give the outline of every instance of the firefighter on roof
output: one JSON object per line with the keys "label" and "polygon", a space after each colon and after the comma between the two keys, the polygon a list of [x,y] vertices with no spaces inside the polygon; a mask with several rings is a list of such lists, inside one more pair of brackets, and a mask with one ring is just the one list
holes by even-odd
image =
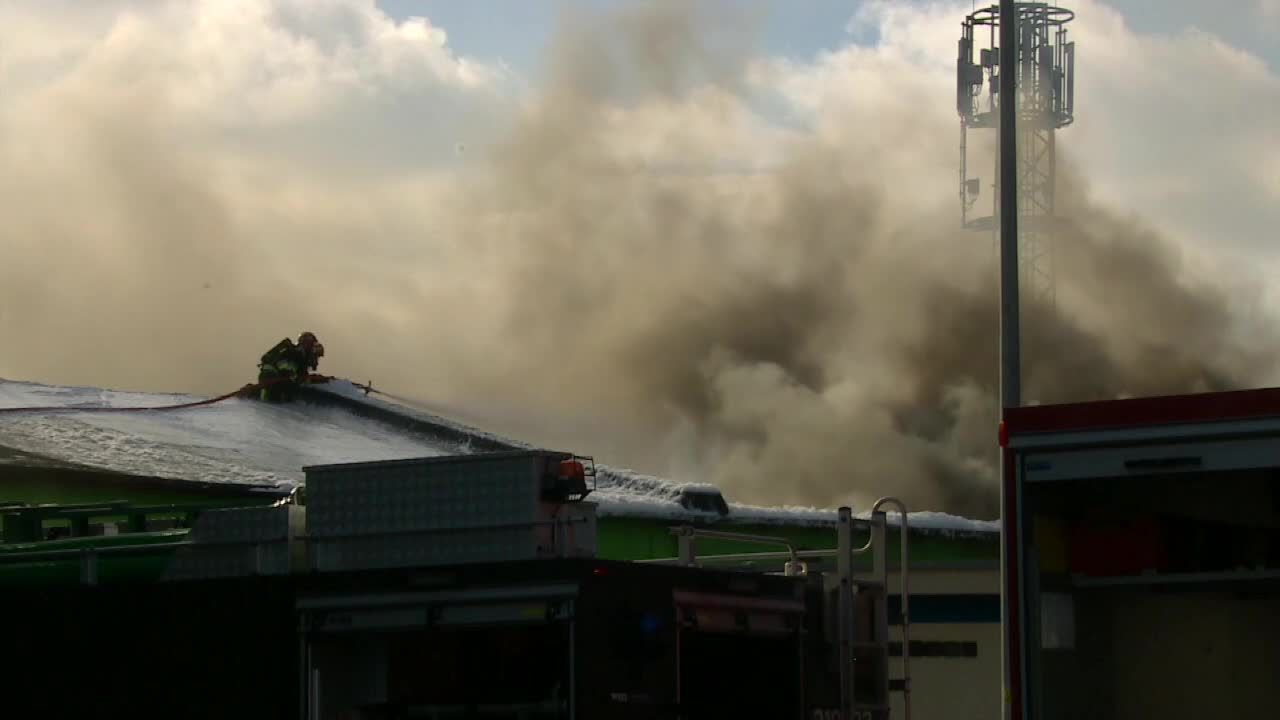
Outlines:
{"label": "firefighter on roof", "polygon": [[298,386],[305,381],[310,373],[318,368],[319,358],[324,356],[324,348],[313,333],[305,332],[300,335],[296,344],[288,338],[282,340],[264,354],[260,359],[258,382],[261,387],[260,396],[263,401],[291,401],[294,397]]}

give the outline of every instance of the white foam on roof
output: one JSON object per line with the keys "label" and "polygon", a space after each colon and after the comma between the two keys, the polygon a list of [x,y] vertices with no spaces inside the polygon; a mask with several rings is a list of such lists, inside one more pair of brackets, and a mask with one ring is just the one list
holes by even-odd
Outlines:
{"label": "white foam on roof", "polygon": [[518,440],[494,434],[484,430],[462,424],[422,408],[411,405],[406,402],[395,402],[383,399],[384,395],[380,391],[372,394],[349,380],[336,379],[329,382],[313,386],[315,390],[357,401],[370,407],[377,408],[447,428],[474,437],[502,443],[517,448],[532,449],[533,446]]}
{"label": "white foam on roof", "polygon": [[[647,517],[677,522],[689,520],[715,520],[719,515],[683,507],[680,503],[681,493],[689,489],[717,490],[716,486],[704,483],[678,481],[597,463],[597,490],[591,497],[601,516]],[[533,448],[529,444],[464,425],[427,410],[384,399],[379,393],[371,394],[349,381],[337,380],[317,387],[323,390],[365,404],[447,427],[473,436],[501,442],[514,447]],[[837,509],[792,506],[756,506],[729,502],[730,516],[734,521],[767,524],[834,526],[837,520]],[[999,532],[999,521],[976,520],[939,512],[909,512],[908,527],[951,532]],[[889,513],[887,523],[896,527],[901,521],[896,513]],[[870,509],[854,513],[854,518],[867,519],[871,516]]]}
{"label": "white foam on roof", "polygon": [[[639,516],[679,521],[686,519],[712,519],[715,514],[688,510],[679,504],[680,493],[687,488],[714,488],[708,484],[676,482],[628,470],[598,466],[598,494],[591,497],[598,503],[600,515]],[[734,521],[764,524],[806,525],[830,527],[837,523],[838,510],[801,506],[759,506],[729,502],[730,516]],[[926,511],[911,512],[908,507],[908,527],[956,532],[990,533],[999,531],[999,521],[975,520],[940,512]],[[901,523],[900,517],[892,507],[886,507],[887,524],[895,527]],[[870,519],[871,511],[867,509],[852,514],[856,519]]]}
{"label": "white foam on roof", "polygon": [[[0,446],[59,460],[125,473],[195,481],[260,483],[291,486],[304,482],[303,466],[436,456],[469,452],[466,446],[451,445],[357,415],[340,408],[305,404],[271,405],[233,398],[214,405],[174,411],[142,412],[83,412],[76,409],[110,407],[155,407],[202,400],[190,395],[124,392],[92,388],[60,387],[0,379],[0,408],[53,407],[53,412],[0,414]],[[597,465],[597,491],[591,496],[601,515],[647,517],[672,521],[715,520],[718,515],[681,506],[681,493],[688,489],[714,490],[705,483],[679,482],[629,470]],[[371,395],[347,380],[338,380],[317,387],[334,395],[515,447],[532,448],[528,444],[463,425],[425,410]],[[831,526],[836,522],[836,510],[807,507],[767,507],[728,503],[733,521],[772,524]],[[912,527],[951,531],[998,532],[999,522],[974,520],[936,512],[912,512],[908,520]],[[889,514],[890,525],[899,523],[896,514]],[[865,509],[854,517],[870,517]]]}
{"label": "white foam on roof", "polygon": [[0,414],[0,446],[70,462],[123,473],[208,482],[235,482],[295,485],[303,481],[302,467],[309,465],[431,456],[455,453],[455,449],[336,409],[302,405],[268,405],[254,401],[233,399],[209,406],[162,412],[76,412],[79,407],[154,407],[200,400],[193,396],[106,391],[93,388],[56,387],[0,380],[0,408],[33,407],[65,408],[59,412]]}

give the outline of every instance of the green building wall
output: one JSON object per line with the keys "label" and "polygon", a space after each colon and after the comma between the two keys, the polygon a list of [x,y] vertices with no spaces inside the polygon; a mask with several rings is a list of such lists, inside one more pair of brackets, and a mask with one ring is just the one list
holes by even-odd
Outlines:
{"label": "green building wall", "polygon": [[[62,506],[125,503],[132,507],[173,506],[175,516],[204,508],[261,505],[277,501],[286,491],[258,486],[192,482],[140,477],[66,465],[26,466],[0,463],[0,537],[30,536],[29,528],[9,528],[22,533],[4,532],[5,506],[54,504]],[[670,529],[686,521],[653,517],[604,514],[598,519],[598,556],[612,560],[643,560],[673,558],[678,554],[677,540]],[[910,549],[913,567],[995,565],[999,558],[999,534],[913,529]],[[837,540],[834,526],[735,521],[732,516],[710,523],[695,521],[695,525],[727,531],[784,538],[801,550],[833,549]],[[184,538],[187,531],[181,528],[168,531],[70,538],[38,543],[39,548],[28,542],[0,545],[0,554],[21,553],[38,549],[96,547],[120,544],[167,543]],[[157,578],[168,562],[171,549],[157,548],[156,554],[101,557],[99,579],[104,582]],[[21,582],[78,582],[78,560],[32,563],[5,563],[0,566],[0,585]],[[756,544],[718,539],[698,538],[696,544],[698,556],[781,550]],[[887,556],[890,565],[896,565],[899,554],[897,529],[889,528]],[[858,569],[869,569],[871,557],[864,555],[854,559]],[[854,540],[859,545],[866,539],[865,528],[855,527]],[[96,521],[119,514],[107,512],[94,516]]]}
{"label": "green building wall", "polygon": [[[620,560],[638,560],[676,557],[679,543],[669,528],[679,525],[681,521],[652,518],[605,515],[598,522],[598,550],[601,557]],[[912,566],[967,566],[999,562],[999,537],[997,533],[958,532],[927,529],[914,529],[909,540]],[[799,550],[815,550],[834,549],[836,544],[836,528],[804,524],[795,524],[738,522],[726,519],[707,526],[718,530],[785,538]],[[698,538],[695,545],[700,556],[781,550],[751,543],[709,538]],[[896,528],[890,528],[887,538],[887,559],[892,566],[899,556],[900,536]],[[854,566],[870,568],[870,557],[859,556]],[[855,527],[854,544],[865,542],[866,533]]]}

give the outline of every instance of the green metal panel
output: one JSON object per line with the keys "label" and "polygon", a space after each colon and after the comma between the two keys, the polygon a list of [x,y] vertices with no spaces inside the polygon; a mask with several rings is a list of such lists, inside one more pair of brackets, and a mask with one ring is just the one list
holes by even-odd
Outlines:
{"label": "green metal panel", "polygon": [[139,504],[160,504],[198,501],[226,505],[253,503],[267,504],[276,500],[281,493],[265,492],[258,486],[223,483],[200,483],[159,478],[143,478],[90,469],[58,467],[6,467],[0,464],[0,503],[55,504],[76,504],[124,500]]}
{"label": "green metal panel", "polygon": [[597,551],[599,556],[606,559],[623,560],[632,560],[669,557],[675,556],[677,549],[676,539],[667,530],[670,523],[654,519],[634,518],[614,516],[599,517],[597,532]]}
{"label": "green metal panel", "polygon": [[[56,585],[66,586],[79,584],[80,580],[80,566],[78,560],[52,560],[0,565],[0,588],[20,588]],[[97,568],[98,583],[104,585],[138,582],[154,582],[159,580],[171,561],[172,550],[163,550],[152,554],[99,558]]]}
{"label": "green metal panel", "polygon": [[[0,558],[9,558],[32,552],[130,546],[160,545],[185,540],[188,530],[172,530],[162,532],[142,533],[114,536],[97,536],[28,543],[0,545]],[[0,562],[0,587],[76,584],[80,582],[80,561],[78,555],[67,558],[46,559],[39,556],[28,561],[12,561]],[[102,584],[157,580],[167,567],[175,549],[168,547],[157,547],[154,552],[125,555],[101,555],[97,557],[98,582]]]}
{"label": "green metal panel", "polygon": [[[134,510],[142,506],[177,505],[174,511],[182,514],[190,509],[267,504],[278,499],[281,493],[265,493],[249,486],[228,486],[132,477],[82,468],[0,466],[0,500],[31,504],[87,505],[126,501]],[[678,543],[669,529],[682,521],[652,517],[605,515],[598,520],[598,556],[612,560],[639,560],[676,557]],[[912,564],[941,566],[999,562],[999,534],[913,529],[911,541]],[[694,523],[721,530],[784,538],[801,550],[833,549],[836,541],[835,526],[748,522],[738,522],[729,517],[710,523]],[[131,527],[126,515],[124,527],[133,531],[117,536],[92,536],[0,546],[0,557],[38,550],[172,542],[185,537],[186,530],[147,533]],[[155,553],[98,556],[98,578],[101,583],[158,580],[172,558],[173,548],[157,548]],[[0,585],[79,582],[80,564],[77,556],[66,559],[0,563]],[[720,539],[697,539],[698,555],[775,551],[783,549]],[[889,530],[887,556],[891,564],[897,564],[899,533]],[[869,569],[870,556],[856,558],[857,569]],[[855,544],[865,541],[865,530],[855,529]],[[95,515],[94,521],[121,513],[107,512]],[[36,537],[22,532],[23,540]]]}
{"label": "green metal panel", "polygon": [[94,549],[123,546],[130,546],[171,543],[184,540],[189,532],[184,529],[153,532],[125,534],[110,536],[92,536],[27,543],[19,543],[0,545],[0,557],[29,552],[60,550]]}
{"label": "green metal panel", "polygon": [[[0,506],[8,504],[42,505],[46,504],[71,505],[125,501],[136,505],[199,504],[206,507],[248,506],[273,503],[288,491],[257,486],[225,483],[201,483],[158,478],[139,477],[24,458],[18,460],[44,463],[28,465],[0,465]],[[0,511],[0,537],[12,536],[13,530],[4,528],[4,513]],[[30,528],[23,528],[18,530],[24,537]]]}
{"label": "green metal panel", "polygon": [[[600,518],[598,532],[598,552],[602,558],[618,560],[637,560],[676,557],[677,542],[668,529],[681,523],[657,518],[633,518],[611,515]],[[994,533],[957,533],[923,529],[912,531],[910,551],[913,564],[963,565],[978,562],[996,562],[999,557],[999,536]],[[723,520],[710,526],[719,530],[785,538],[800,550],[834,549],[836,541],[835,527],[751,523],[736,523],[730,520]],[[700,537],[697,541],[697,554],[710,555],[783,550],[756,544]],[[888,538],[887,556],[892,564],[898,559],[899,533],[891,528]],[[855,530],[855,544],[865,541],[865,534]],[[870,558],[859,559],[869,567]]]}

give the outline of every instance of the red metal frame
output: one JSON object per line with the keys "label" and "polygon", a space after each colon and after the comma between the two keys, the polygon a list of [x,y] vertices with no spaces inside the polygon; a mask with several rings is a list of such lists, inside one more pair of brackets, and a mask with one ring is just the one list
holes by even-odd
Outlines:
{"label": "red metal frame", "polygon": [[1011,408],[1005,410],[1006,433],[1010,436],[1026,433],[1084,430],[1100,430],[1128,427],[1280,417],[1280,388],[1258,389],[1187,395],[1181,395]]}
{"label": "red metal frame", "polygon": [[1059,432],[1121,430],[1128,428],[1280,418],[1280,388],[1260,389],[1010,408],[1005,408],[998,435],[1003,457],[1004,522],[1002,527],[1004,554],[1004,587],[1006,607],[1005,651],[1008,663],[1008,696],[1010,720],[1023,720],[1025,691],[1023,671],[1020,534],[1022,518],[1018,516],[1020,488],[1016,471],[1018,449],[1010,447],[1010,440],[1020,435]]}

